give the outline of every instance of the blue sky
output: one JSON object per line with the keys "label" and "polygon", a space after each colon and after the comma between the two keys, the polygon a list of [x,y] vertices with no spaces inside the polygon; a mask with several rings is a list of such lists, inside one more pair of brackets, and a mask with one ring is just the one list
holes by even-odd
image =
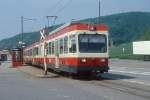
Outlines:
{"label": "blue sky", "polygon": [[[0,0],[0,40],[6,38],[13,36],[20,33],[21,32],[20,23],[20,17],[23,16],[27,18],[34,18],[37,20],[35,21],[28,21],[24,22],[24,30],[25,32],[38,30],[47,24],[47,21],[45,16],[52,15],[56,15],[59,17],[56,23],[68,22],[72,19],[81,19],[93,17],[97,17],[98,15],[98,0]],[[150,0],[101,0],[101,15],[104,15],[102,16],[113,14],[125,12],[136,11],[150,12],[150,8],[149,3],[150,5]]]}

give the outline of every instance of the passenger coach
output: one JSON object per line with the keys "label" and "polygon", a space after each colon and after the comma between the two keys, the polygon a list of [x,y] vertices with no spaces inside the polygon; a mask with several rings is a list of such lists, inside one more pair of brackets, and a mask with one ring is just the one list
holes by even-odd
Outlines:
{"label": "passenger coach", "polygon": [[46,39],[42,40],[27,47],[23,50],[24,54],[24,63],[29,64],[43,66],[44,64],[44,59],[46,59],[45,62],[48,67],[48,68],[71,73],[79,73],[90,72],[95,73],[99,72],[101,73],[108,72],[109,69],[108,64],[108,30],[107,26],[103,25],[93,25],[77,23],[72,23],[70,24],[64,25],[55,30],[50,33]]}

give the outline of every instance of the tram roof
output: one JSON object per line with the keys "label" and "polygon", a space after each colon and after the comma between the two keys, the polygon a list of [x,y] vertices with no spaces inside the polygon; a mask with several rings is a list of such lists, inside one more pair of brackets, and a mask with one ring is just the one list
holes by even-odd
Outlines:
{"label": "tram roof", "polygon": [[66,28],[67,27],[74,25],[85,25],[89,26],[87,25],[92,26],[99,26],[103,28],[105,29],[103,30],[107,30],[108,28],[108,27],[102,24],[100,25],[96,24],[92,24],[79,22],[69,22],[71,23],[66,23],[59,26],[59,24],[57,28],[49,32],[49,37],[48,35],[47,39],[38,41],[32,44],[25,48],[23,49],[29,48],[27,47],[31,47],[46,40],[54,36],[52,36],[52,35]]}
{"label": "tram roof", "polygon": [[[63,24],[59,26],[55,29],[49,32],[49,36],[50,35],[59,31],[69,26],[73,25],[77,25],[81,24],[84,25],[82,24],[86,25],[95,26],[99,24],[90,24],[92,23],[80,22],[74,21],[72,22]],[[106,27],[108,26],[102,25],[100,26],[104,26]]]}

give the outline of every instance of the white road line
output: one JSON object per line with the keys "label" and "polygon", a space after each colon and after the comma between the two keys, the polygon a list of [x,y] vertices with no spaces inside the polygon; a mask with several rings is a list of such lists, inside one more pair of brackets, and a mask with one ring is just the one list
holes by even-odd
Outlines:
{"label": "white road line", "polygon": [[122,81],[133,83],[137,83],[138,84],[150,86],[150,84],[148,83],[142,82],[144,81],[132,80],[124,80]]}
{"label": "white road line", "polygon": [[110,70],[110,72],[118,72],[123,73],[132,74],[143,75],[150,76],[150,72],[145,72],[133,71],[129,71],[125,70],[127,71],[123,70]]}
{"label": "white road line", "polygon": [[149,69],[138,67],[111,67],[111,69],[130,69],[134,70],[132,69],[137,70],[135,69],[140,70],[149,70]]}
{"label": "white road line", "polygon": [[128,67],[109,67],[112,69],[128,69]]}
{"label": "white road line", "polygon": [[133,68],[136,69],[141,69],[139,70],[144,69],[146,68],[144,68]]}
{"label": "white road line", "polygon": [[146,84],[149,85],[150,87],[150,84]]}
{"label": "white road line", "polygon": [[70,98],[70,96],[62,96],[65,98]]}
{"label": "white road line", "polygon": [[150,72],[144,72],[140,74],[146,75],[150,75]]}
{"label": "white road line", "polygon": [[139,74],[139,72],[137,71],[130,71],[127,73],[134,74]]}

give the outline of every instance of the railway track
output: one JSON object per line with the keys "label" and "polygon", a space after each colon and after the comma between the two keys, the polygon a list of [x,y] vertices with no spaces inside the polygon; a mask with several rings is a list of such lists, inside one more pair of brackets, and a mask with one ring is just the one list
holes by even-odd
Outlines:
{"label": "railway track", "polygon": [[112,89],[118,91],[123,92],[121,93],[126,93],[137,96],[150,100],[150,87],[139,84],[127,82],[123,81],[119,79],[115,79],[106,77],[99,78],[99,77],[95,79],[91,78],[93,79],[85,79],[75,78],[75,79],[71,77],[69,76],[71,75],[62,74],[50,71],[52,73],[59,75],[60,77],[59,79],[63,80],[70,82],[71,79],[71,81],[74,85],[74,80],[76,84],[77,83],[90,84],[92,85],[99,86],[100,86]]}
{"label": "railway track", "polygon": [[150,99],[150,88],[145,86],[140,86],[136,84],[126,82],[119,80],[103,79],[99,81],[97,80],[93,80],[85,83],[87,83],[92,84],[98,86],[102,86],[108,88],[109,88],[122,92],[130,94],[144,98],[149,99]]}
{"label": "railway track", "polygon": [[106,77],[108,78],[103,77],[96,79],[98,78],[94,79],[82,79],[78,78],[76,79],[75,77],[75,79],[71,77],[62,76],[61,74],[62,77],[60,78],[70,79],[68,80],[73,79],[73,81],[77,81],[82,83],[85,84],[91,84],[96,86],[100,86],[112,89],[118,91],[125,93],[127,93],[131,95],[133,95],[144,98],[145,99],[150,100],[150,87],[148,86],[143,85],[134,83],[126,82],[119,79],[114,79],[110,78]]}

